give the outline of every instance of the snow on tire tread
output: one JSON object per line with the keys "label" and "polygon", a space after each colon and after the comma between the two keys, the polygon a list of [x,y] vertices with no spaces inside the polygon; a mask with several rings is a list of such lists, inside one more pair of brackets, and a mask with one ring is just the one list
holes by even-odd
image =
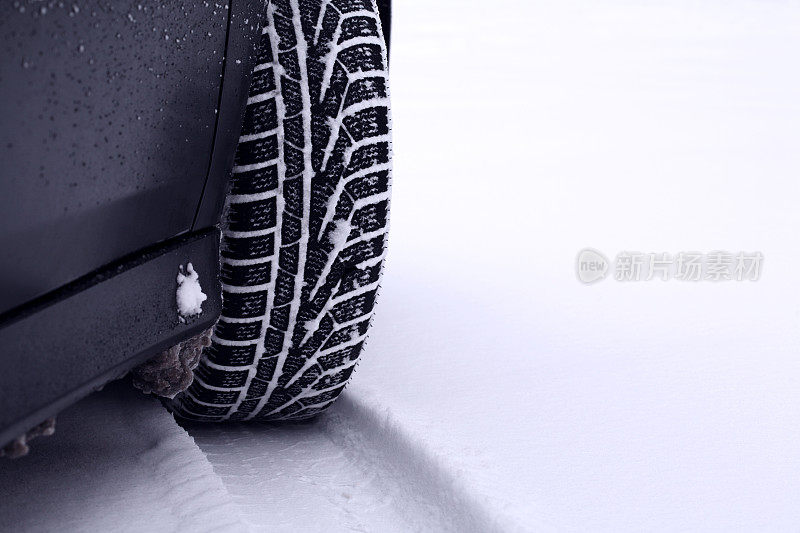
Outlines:
{"label": "snow on tire tread", "polygon": [[357,363],[371,319],[385,252],[391,175],[391,148],[388,82],[385,46],[374,0],[272,0],[267,7],[266,20],[258,50],[223,223],[222,255],[223,309],[209,348],[204,351],[192,385],[169,404],[182,417],[200,420],[277,420],[310,418],[329,406],[344,388]]}

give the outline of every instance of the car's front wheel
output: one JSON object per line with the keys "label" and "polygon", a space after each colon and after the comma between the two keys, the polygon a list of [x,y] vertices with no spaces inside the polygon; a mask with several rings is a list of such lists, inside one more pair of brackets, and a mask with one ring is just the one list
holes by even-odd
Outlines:
{"label": "car's front wheel", "polygon": [[167,404],[180,417],[201,420],[266,420],[310,418],[330,405],[343,390],[355,367],[369,328],[385,252],[388,224],[391,148],[386,48],[375,0],[273,0],[268,5],[223,220],[222,255],[223,309],[209,346],[204,350],[190,387]]}

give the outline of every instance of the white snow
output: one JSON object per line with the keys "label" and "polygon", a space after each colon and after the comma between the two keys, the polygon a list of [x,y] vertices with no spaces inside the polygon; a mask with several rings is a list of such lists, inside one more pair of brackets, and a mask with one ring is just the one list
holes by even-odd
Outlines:
{"label": "white snow", "polygon": [[451,473],[438,467],[440,458],[428,454],[424,447],[412,441],[385,410],[353,395],[341,397],[329,416],[310,424],[274,426],[262,425],[222,427],[218,426],[193,426],[190,431],[242,511],[243,518],[254,531],[376,531],[395,532],[418,531],[491,531],[497,528],[496,521]]}
{"label": "white snow", "polygon": [[[327,282],[327,278],[336,259],[347,244],[348,238],[352,230],[352,226],[349,220],[337,220],[333,222],[333,229],[328,233],[327,237],[329,242],[333,247],[316,283],[310,292],[309,298],[312,300],[316,297],[317,291]],[[320,326],[318,322],[322,318],[318,317],[316,326],[314,326],[314,330]],[[307,325],[306,330],[311,331]],[[332,202],[333,195],[329,201]]]}
{"label": "white snow", "polygon": [[346,220],[335,220],[333,230],[329,233],[328,238],[329,242],[334,245],[334,249],[339,250],[343,248],[352,229],[350,222]]}
{"label": "white snow", "polygon": [[55,435],[32,440],[30,454],[20,459],[0,461],[0,531],[116,531],[127,532],[150,531],[244,531],[246,526],[240,518],[239,510],[208,462],[192,440],[158,401],[136,391],[126,382],[116,382],[58,415]]}
{"label": "white snow", "polygon": [[[395,163],[389,255],[374,323],[361,364],[347,393],[381,414],[465,489],[504,529],[592,531],[693,530],[792,530],[800,523],[800,371],[799,181],[800,70],[788,68],[800,46],[800,7],[795,3],[734,1],[686,2],[577,1],[464,3],[411,1],[395,4],[391,64]],[[730,249],[763,252],[764,269],[758,282],[686,283],[653,281],[627,284],[609,279],[587,286],[575,278],[576,253],[591,246],[611,257],[623,249],[647,252]]]}
{"label": "white snow", "polygon": [[192,263],[188,263],[185,270],[181,267],[177,276],[177,281],[178,285],[176,293],[176,300],[180,319],[182,320],[202,313],[202,303],[207,299],[207,295],[203,293],[199,280],[199,275],[194,269]]}

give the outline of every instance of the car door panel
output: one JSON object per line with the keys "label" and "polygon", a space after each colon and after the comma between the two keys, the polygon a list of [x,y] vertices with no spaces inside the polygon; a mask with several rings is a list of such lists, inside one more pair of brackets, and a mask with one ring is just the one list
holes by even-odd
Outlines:
{"label": "car door panel", "polygon": [[0,99],[4,109],[0,116],[0,247],[0,314],[43,294],[128,253],[190,230],[201,198],[211,156],[219,100],[229,14],[228,5],[170,0],[156,4],[129,2],[4,2],[0,10],[0,49],[5,58],[0,64]]}

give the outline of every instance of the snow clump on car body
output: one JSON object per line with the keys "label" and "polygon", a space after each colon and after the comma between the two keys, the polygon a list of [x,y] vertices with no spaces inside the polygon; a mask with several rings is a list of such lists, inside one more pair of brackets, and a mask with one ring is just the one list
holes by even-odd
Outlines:
{"label": "snow clump on car body", "polygon": [[179,272],[177,278],[178,287],[176,293],[176,299],[180,321],[185,323],[185,319],[202,313],[202,303],[207,299],[207,295],[203,293],[199,280],[199,276],[193,267],[192,263],[188,263],[184,274],[183,267],[179,267]]}

